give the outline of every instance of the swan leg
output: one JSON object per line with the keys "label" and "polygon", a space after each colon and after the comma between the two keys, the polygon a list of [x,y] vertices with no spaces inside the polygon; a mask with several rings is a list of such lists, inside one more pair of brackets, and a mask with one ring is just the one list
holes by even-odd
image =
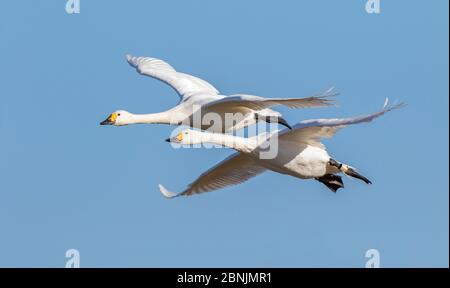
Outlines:
{"label": "swan leg", "polygon": [[336,193],[339,188],[344,188],[344,185],[341,177],[337,175],[333,174],[324,174],[326,175],[320,177],[314,178],[318,181],[322,183],[329,188],[332,192]]}
{"label": "swan leg", "polygon": [[286,127],[292,130],[292,128],[289,124],[283,117],[279,116],[266,116],[255,113],[255,118],[258,122],[258,120],[262,120],[268,123],[277,123]]}

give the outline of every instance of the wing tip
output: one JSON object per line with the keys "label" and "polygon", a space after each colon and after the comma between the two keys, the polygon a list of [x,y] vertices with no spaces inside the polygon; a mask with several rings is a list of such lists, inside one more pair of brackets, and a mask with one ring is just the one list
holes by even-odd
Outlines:
{"label": "wing tip", "polygon": [[126,58],[128,63],[133,67],[137,67],[137,63],[138,64],[136,60],[136,57],[135,57],[130,54],[126,54]]}
{"label": "wing tip", "polygon": [[340,96],[340,92],[334,87],[336,86],[332,86],[329,88],[324,92],[318,95],[325,98]]}
{"label": "wing tip", "polygon": [[396,103],[392,103],[394,104],[389,103],[389,98],[386,98],[384,103],[383,106],[382,110],[387,111],[391,111],[393,110],[402,108],[407,106],[408,105],[404,102]]}
{"label": "wing tip", "polygon": [[170,199],[180,196],[178,195],[181,195],[167,190],[163,185],[159,184],[158,186],[161,193],[165,198]]}
{"label": "wing tip", "polygon": [[305,98],[312,102],[316,102],[316,107],[338,107],[338,104],[337,104],[335,99],[330,99],[340,95],[340,92],[336,90],[337,89],[333,86],[323,92],[319,93],[316,94],[307,98]]}

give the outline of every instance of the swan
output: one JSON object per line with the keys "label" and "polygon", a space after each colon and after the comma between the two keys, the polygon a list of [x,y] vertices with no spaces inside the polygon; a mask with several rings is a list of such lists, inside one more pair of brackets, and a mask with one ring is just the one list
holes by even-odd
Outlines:
{"label": "swan", "polygon": [[[187,196],[212,191],[244,182],[266,171],[270,170],[302,179],[314,179],[320,182],[334,192],[344,187],[341,177],[337,174],[341,173],[361,180],[367,184],[371,184],[370,180],[358,173],[355,168],[334,159],[328,154],[324,145],[320,142],[321,138],[331,138],[338,130],[349,125],[368,122],[388,112],[403,106],[405,104],[389,105],[387,99],[381,110],[375,113],[357,117],[340,119],[319,119],[302,121],[290,129],[286,129],[252,137],[246,138],[225,134],[203,132],[190,129],[184,130],[175,137],[167,139],[168,142],[190,145],[194,144],[209,143],[221,145],[238,151],[205,172],[181,193],[170,192],[164,186],[159,185],[160,192],[167,198],[172,198],[183,195]],[[269,159],[262,159],[260,152],[266,149],[268,143],[277,143],[277,155]],[[276,138],[277,142],[270,142]]]}
{"label": "swan", "polygon": [[[191,75],[176,71],[172,66],[160,59],[145,57],[134,57],[127,54],[127,62],[136,69],[138,73],[157,79],[169,85],[176,91],[180,98],[179,103],[174,107],[164,112],[148,114],[134,114],[124,110],[119,110],[110,114],[100,125],[110,125],[121,126],[131,124],[157,124],[184,125],[212,132],[225,132],[240,129],[255,123],[260,120],[268,122],[276,122],[289,128],[290,126],[280,113],[270,109],[271,106],[282,105],[292,108],[324,107],[334,105],[329,97],[337,95],[332,88],[322,94],[305,98],[287,98],[283,99],[271,98],[242,94],[237,94],[229,96],[220,95],[219,91],[206,81]],[[201,115],[218,115],[213,119],[203,119]],[[226,117],[226,113],[230,114],[230,121]]]}

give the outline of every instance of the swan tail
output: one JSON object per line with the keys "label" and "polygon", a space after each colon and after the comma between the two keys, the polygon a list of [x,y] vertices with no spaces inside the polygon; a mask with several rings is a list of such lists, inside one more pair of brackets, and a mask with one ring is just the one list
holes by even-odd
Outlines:
{"label": "swan tail", "polygon": [[173,192],[167,190],[163,185],[159,184],[159,189],[161,193],[165,198],[170,199],[180,196],[181,194]]}

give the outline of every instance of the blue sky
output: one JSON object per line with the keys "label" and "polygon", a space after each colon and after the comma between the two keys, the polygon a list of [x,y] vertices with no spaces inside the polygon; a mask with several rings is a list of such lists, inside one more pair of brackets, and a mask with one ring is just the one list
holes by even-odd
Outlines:
{"label": "blue sky", "polygon": [[[364,0],[342,1],[91,1],[81,0],[81,14],[66,15],[64,1],[0,1],[0,232],[0,267],[64,267],[66,249],[79,249],[82,267],[252,267],[365,267],[367,249],[379,249],[383,267],[441,267],[449,264],[448,62],[448,1],[381,1],[381,15],[366,14]],[[242,185],[195,197],[165,200],[156,187],[160,182],[172,190],[180,191],[205,170],[233,152],[225,149],[172,149],[165,141],[173,127],[163,125],[118,127],[104,127],[97,125],[109,113],[120,108],[139,113],[157,112],[173,106],[179,99],[166,84],[139,75],[124,61],[127,53],[163,58],[179,70],[207,79],[224,94],[243,93],[274,97],[303,97],[334,85],[340,92],[339,108],[304,110],[279,109],[291,123],[311,118],[351,116],[378,110],[386,97],[407,102],[408,106],[367,124],[347,128],[326,143],[331,154],[342,161],[353,165],[375,183],[370,186],[345,177],[346,188],[335,195],[317,181],[306,181],[268,172]]]}

